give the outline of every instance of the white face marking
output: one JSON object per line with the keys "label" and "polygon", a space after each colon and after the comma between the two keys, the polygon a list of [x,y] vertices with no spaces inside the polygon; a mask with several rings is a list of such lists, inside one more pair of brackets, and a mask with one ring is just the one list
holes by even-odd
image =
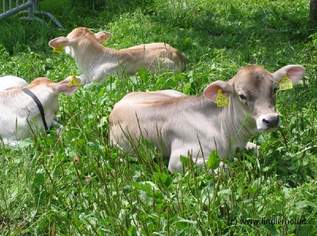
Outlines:
{"label": "white face marking", "polygon": [[64,48],[65,53],[71,56],[72,57],[74,57],[73,49],[71,47],[67,46]]}

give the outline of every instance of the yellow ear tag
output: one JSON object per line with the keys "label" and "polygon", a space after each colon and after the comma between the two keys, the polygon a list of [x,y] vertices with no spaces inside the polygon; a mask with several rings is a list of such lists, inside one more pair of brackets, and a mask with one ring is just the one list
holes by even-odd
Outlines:
{"label": "yellow ear tag", "polygon": [[62,46],[58,46],[60,47],[53,48],[53,52],[56,53],[62,53],[64,49],[64,47]]}
{"label": "yellow ear tag", "polygon": [[217,107],[227,107],[229,104],[229,100],[227,96],[223,94],[222,90],[220,89],[218,89],[216,97],[216,103]]}
{"label": "yellow ear tag", "polygon": [[79,78],[75,76],[72,76],[71,80],[69,81],[67,86],[69,87],[73,87],[74,86],[79,87],[81,83],[80,82]]}
{"label": "yellow ear tag", "polygon": [[288,90],[293,88],[293,84],[291,80],[286,76],[284,76],[279,82],[279,90]]}

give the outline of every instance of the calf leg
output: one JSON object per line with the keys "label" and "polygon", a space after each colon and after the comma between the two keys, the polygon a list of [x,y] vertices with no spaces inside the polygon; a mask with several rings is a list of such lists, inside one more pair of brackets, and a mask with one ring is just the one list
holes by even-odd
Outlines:
{"label": "calf leg", "polygon": [[152,64],[150,69],[154,72],[166,71],[167,70],[174,71],[178,71],[177,66],[174,61],[166,57],[161,57],[163,58],[159,58]]}
{"label": "calf leg", "polygon": [[168,169],[172,172],[180,171],[182,169],[181,156],[190,156],[195,164],[196,165],[200,167],[204,166],[206,161],[207,161],[208,157],[204,157],[202,154],[200,146],[194,147],[191,145],[187,145],[181,142],[177,142],[178,144],[176,148],[175,149],[175,145],[173,145],[169,161]]}
{"label": "calf leg", "polygon": [[[171,149],[171,153],[169,161],[168,170],[173,173],[174,172],[180,171],[182,169],[182,165],[180,156],[190,156],[195,164],[199,167],[204,167],[206,164],[210,150],[211,149],[206,147],[203,151],[201,146],[199,146],[187,145],[182,142],[177,140],[173,144]],[[224,162],[220,161],[219,166],[216,170],[216,173],[219,172],[219,169],[223,169],[226,170],[227,168],[226,164]]]}
{"label": "calf leg", "polygon": [[118,69],[118,65],[116,64],[109,64],[109,63],[102,66],[97,70],[96,70],[92,79],[91,82],[100,82],[104,80],[108,76],[115,73]]}
{"label": "calf leg", "polygon": [[[181,155],[185,156],[188,154],[175,154],[178,152],[174,152],[170,157],[169,165],[168,166],[168,170],[173,173],[181,170],[182,168],[182,164],[180,158]],[[195,165],[196,165],[201,168],[205,166],[208,159],[209,158],[200,156],[198,157],[193,157]],[[217,174],[220,170],[221,169],[227,170],[228,168],[226,164],[224,162],[220,161],[219,165],[215,170],[215,171]]]}
{"label": "calf leg", "polygon": [[182,168],[182,164],[180,159],[181,153],[177,151],[174,151],[171,155],[169,160],[168,169],[169,171],[173,173],[174,172],[180,171]]}

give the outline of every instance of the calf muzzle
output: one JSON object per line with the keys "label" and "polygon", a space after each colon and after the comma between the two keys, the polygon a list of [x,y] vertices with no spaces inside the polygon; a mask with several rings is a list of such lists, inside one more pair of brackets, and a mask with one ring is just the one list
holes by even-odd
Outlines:
{"label": "calf muzzle", "polygon": [[262,131],[270,129],[278,128],[280,123],[279,114],[277,113],[268,113],[260,115],[257,119],[256,117],[256,123],[257,129],[258,131]]}
{"label": "calf muzzle", "polygon": [[263,118],[262,121],[268,128],[277,128],[279,125],[279,115],[277,114],[273,115],[271,115]]}

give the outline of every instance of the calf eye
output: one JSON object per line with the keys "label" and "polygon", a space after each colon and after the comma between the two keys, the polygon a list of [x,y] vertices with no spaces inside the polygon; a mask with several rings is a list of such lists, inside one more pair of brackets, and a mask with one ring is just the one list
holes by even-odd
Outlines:
{"label": "calf eye", "polygon": [[239,95],[240,99],[245,100],[248,98],[244,95],[242,94]]}

